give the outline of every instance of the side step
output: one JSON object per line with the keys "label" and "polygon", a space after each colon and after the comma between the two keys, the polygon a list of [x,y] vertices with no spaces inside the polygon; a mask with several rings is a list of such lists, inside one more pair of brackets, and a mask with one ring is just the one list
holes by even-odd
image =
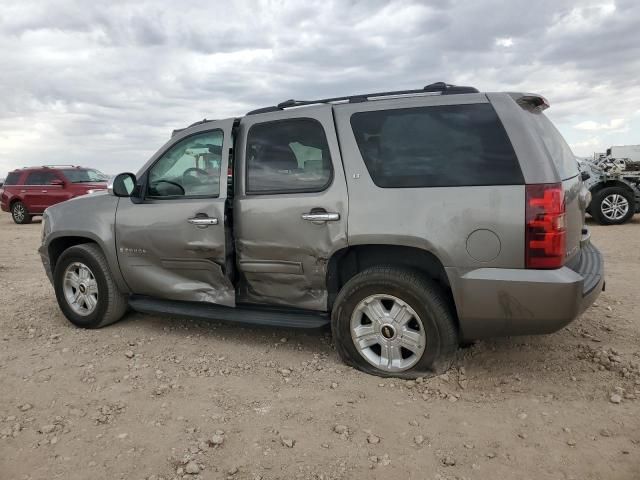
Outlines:
{"label": "side step", "polygon": [[234,308],[206,303],[166,300],[143,296],[134,295],[129,298],[129,305],[136,311],[143,313],[188,317],[212,320],[226,321],[254,325],[291,328],[316,329],[324,327],[330,323],[330,316],[326,313],[303,310],[272,307],[240,305]]}

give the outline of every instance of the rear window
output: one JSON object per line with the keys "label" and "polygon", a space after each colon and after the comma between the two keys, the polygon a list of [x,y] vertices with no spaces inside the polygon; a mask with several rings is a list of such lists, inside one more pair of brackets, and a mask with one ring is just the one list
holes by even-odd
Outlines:
{"label": "rear window", "polygon": [[552,159],[562,180],[574,177],[579,174],[577,165],[576,158],[568,145],[560,133],[553,124],[543,113],[534,111],[529,111],[529,116],[533,124],[536,131],[541,138],[544,146],[547,152]]}
{"label": "rear window", "polygon": [[20,172],[11,172],[13,173],[9,173],[4,183],[5,186],[11,185],[15,185],[18,183],[20,176]]}
{"label": "rear window", "polygon": [[351,124],[360,152],[373,181],[378,186],[384,188],[507,185],[523,184],[524,182],[517,158],[505,131],[491,104],[470,104],[464,105],[439,106],[360,112],[351,116]]}

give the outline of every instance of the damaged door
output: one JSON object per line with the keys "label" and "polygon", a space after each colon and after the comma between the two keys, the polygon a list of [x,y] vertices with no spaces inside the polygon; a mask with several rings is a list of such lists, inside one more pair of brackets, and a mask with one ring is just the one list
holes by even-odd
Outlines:
{"label": "damaged door", "polygon": [[225,212],[227,193],[227,175],[229,152],[232,145],[231,130],[234,122],[230,120],[207,122],[197,127],[188,129],[175,136],[148,162],[138,179],[140,194],[136,197],[120,199],[116,215],[116,246],[120,268],[125,279],[133,293],[166,299],[215,303],[227,306],[235,306],[235,291],[230,279],[230,249]]}
{"label": "damaged door", "polygon": [[261,304],[271,304],[323,311],[327,309],[326,277],[328,260],[335,251],[347,246],[347,192],[342,164],[334,126],[331,106],[324,105],[301,110],[290,110],[244,117],[240,123],[236,169],[236,195],[234,199],[234,225],[237,265],[240,275],[237,301]]}

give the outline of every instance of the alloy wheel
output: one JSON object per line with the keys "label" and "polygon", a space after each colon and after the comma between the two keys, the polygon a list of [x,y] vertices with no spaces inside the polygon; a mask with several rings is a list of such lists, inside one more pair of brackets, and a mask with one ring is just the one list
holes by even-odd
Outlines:
{"label": "alloy wheel", "polygon": [[79,315],[87,316],[94,312],[98,303],[98,286],[94,275],[90,268],[81,262],[73,262],[65,269],[63,280],[63,289],[65,298],[70,308]]}
{"label": "alloy wheel", "polygon": [[359,302],[353,312],[350,323],[352,339],[356,349],[365,360],[378,369],[389,372],[400,372],[411,368],[419,361],[423,354],[426,346],[426,333],[422,321],[416,312],[404,301],[394,296],[385,294],[376,294],[368,297]]}
{"label": "alloy wheel", "polygon": [[611,194],[602,199],[601,210],[603,215],[608,219],[614,221],[620,220],[628,213],[629,207],[629,202],[625,197],[619,194]]}

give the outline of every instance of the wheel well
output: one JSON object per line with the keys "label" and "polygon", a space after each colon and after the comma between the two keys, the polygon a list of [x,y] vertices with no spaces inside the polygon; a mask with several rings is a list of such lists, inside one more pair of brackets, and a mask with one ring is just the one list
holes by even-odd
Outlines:
{"label": "wheel well", "polygon": [[359,245],[346,248],[335,252],[329,260],[327,274],[328,308],[331,312],[334,301],[343,285],[356,274],[368,268],[378,265],[389,265],[400,266],[419,271],[423,274],[439,284],[447,295],[455,312],[455,304],[446,272],[440,260],[432,253],[422,249],[414,247],[390,245]]}
{"label": "wheel well", "polygon": [[49,259],[52,273],[55,269],[55,266],[60,255],[67,249],[73,246],[86,243],[97,243],[94,241],[86,237],[71,236],[67,237],[61,237],[53,239],[50,243],[48,247]]}
{"label": "wheel well", "polygon": [[591,193],[594,194],[603,189],[609,187],[619,187],[624,188],[631,192],[631,193],[635,194],[634,189],[628,184],[622,181],[618,180],[607,180],[609,181],[599,183],[595,185],[591,188]]}

